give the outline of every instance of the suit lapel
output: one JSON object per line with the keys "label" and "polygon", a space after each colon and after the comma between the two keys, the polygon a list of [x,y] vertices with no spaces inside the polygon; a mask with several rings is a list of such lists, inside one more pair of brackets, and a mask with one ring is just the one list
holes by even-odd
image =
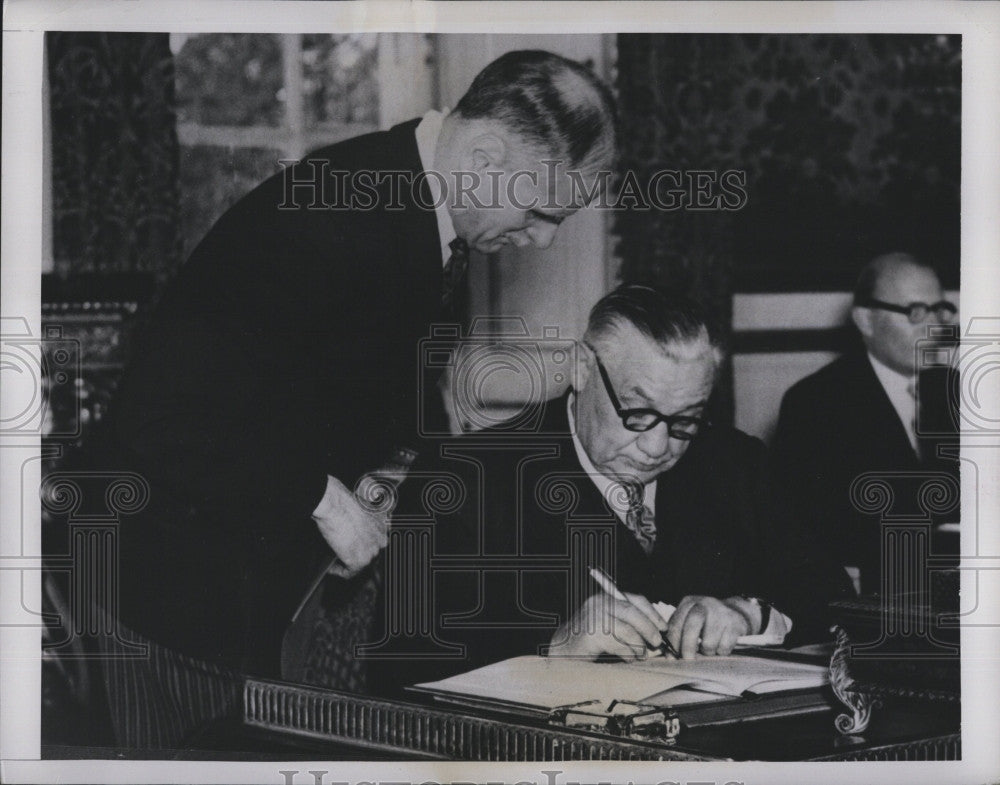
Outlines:
{"label": "suit lapel", "polygon": [[860,422],[865,424],[865,430],[870,436],[874,449],[897,456],[904,464],[908,461],[917,464],[919,460],[910,442],[907,431],[881,383],[876,376],[866,353],[859,353],[854,359],[854,377],[857,383],[858,401],[853,410]]}
{"label": "suit lapel", "polygon": [[[443,264],[440,247],[441,243],[434,211],[419,206],[433,204],[426,178],[418,177],[424,170],[417,145],[415,131],[420,119],[414,119],[395,126],[387,132],[392,140],[391,147],[399,154],[394,166],[397,170],[408,172],[408,182],[401,184],[399,198],[404,207],[401,212],[405,219],[406,229],[400,239],[403,263],[412,268],[412,274],[418,275],[426,288],[434,293],[431,301],[436,302],[435,315],[439,315]],[[419,182],[419,194],[414,198],[412,186]]]}

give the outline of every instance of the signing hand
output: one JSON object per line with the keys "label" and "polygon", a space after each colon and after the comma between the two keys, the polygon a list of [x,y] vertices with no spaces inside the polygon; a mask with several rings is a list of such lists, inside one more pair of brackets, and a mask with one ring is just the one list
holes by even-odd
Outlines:
{"label": "signing hand", "polygon": [[374,514],[362,506],[353,493],[336,478],[328,476],[325,494],[312,515],[324,539],[342,562],[330,571],[346,578],[356,574],[374,559],[387,542],[388,517]]}
{"label": "signing hand", "polygon": [[555,632],[550,645],[549,656],[584,656],[593,659],[601,655],[612,655],[628,660],[646,657],[647,649],[660,647],[662,643],[661,636],[667,625],[644,596],[626,593],[629,601],[617,600],[603,592],[598,592],[586,600],[572,617]]}
{"label": "signing hand", "polygon": [[727,655],[731,653],[739,637],[755,631],[760,622],[760,610],[749,601],[740,597],[734,597],[723,600],[708,596],[689,595],[682,599],[669,621],[666,637],[683,658],[692,658],[699,652],[706,655]]}

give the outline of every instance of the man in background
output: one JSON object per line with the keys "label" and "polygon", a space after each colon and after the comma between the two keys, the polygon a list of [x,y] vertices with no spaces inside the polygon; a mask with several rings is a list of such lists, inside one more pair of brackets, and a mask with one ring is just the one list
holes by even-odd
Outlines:
{"label": "man in background", "polygon": [[[874,258],[862,271],[857,282],[851,315],[864,344],[793,386],[785,393],[772,449],[776,476],[790,504],[790,515],[828,548],[853,578],[856,589],[866,594],[880,591],[882,546],[879,519],[852,504],[851,489],[856,478],[871,471],[897,475],[887,481],[899,485],[899,498],[911,491],[899,473],[945,472],[957,478],[957,461],[939,454],[940,438],[956,428],[949,408],[955,376],[946,368],[934,368],[918,373],[918,340],[927,338],[929,326],[954,322],[957,306],[946,300],[935,270],[906,253],[891,253]],[[934,541],[937,553],[948,544],[940,536]],[[907,505],[908,499],[896,498],[893,503]]]}
{"label": "man in background", "polygon": [[[120,744],[145,747],[175,746],[191,730],[239,705],[239,673],[278,677],[282,636],[316,576],[335,557],[340,577],[357,576],[385,546],[387,519],[359,503],[352,491],[360,477],[385,465],[418,438],[418,405],[441,410],[434,392],[422,401],[418,388],[418,343],[435,321],[454,318],[469,248],[489,254],[507,245],[548,247],[563,220],[582,206],[582,195],[570,188],[572,171],[588,183],[611,162],[615,150],[614,105],[608,89],[583,66],[545,51],[508,52],[483,70],[451,113],[429,112],[422,118],[325,148],[263,183],[227,212],[200,243],[153,311],[122,381],[93,465],[140,473],[152,488],[149,506],[120,524],[120,617],[123,639],[149,646],[149,658],[107,660],[109,701]],[[340,687],[363,689],[362,674],[346,671]],[[365,599],[344,613],[365,616]]]}

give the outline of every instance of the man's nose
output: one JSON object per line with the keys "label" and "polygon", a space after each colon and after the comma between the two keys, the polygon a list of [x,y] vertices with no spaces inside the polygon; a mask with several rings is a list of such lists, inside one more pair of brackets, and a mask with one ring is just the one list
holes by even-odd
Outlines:
{"label": "man's nose", "polygon": [[653,428],[640,434],[637,441],[637,445],[643,453],[653,459],[657,459],[661,458],[668,453],[670,447],[671,439],[668,427],[665,422],[660,422]]}
{"label": "man's nose", "polygon": [[541,223],[530,227],[526,230],[532,244],[536,247],[542,249],[548,248],[554,240],[558,227],[557,225],[548,223]]}

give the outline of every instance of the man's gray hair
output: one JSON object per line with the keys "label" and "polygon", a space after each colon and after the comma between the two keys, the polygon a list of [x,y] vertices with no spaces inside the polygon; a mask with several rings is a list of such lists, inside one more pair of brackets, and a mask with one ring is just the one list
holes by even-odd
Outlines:
{"label": "man's gray hair", "polygon": [[622,284],[596,303],[590,313],[585,339],[591,343],[601,342],[623,324],[628,324],[661,347],[668,355],[670,345],[677,342],[686,343],[698,340],[704,336],[715,351],[717,358],[721,358],[724,350],[718,323],[701,303],[691,297],[652,286],[640,284]]}
{"label": "man's gray hair", "polygon": [[568,167],[582,167],[586,164],[607,165],[614,159],[616,144],[616,106],[610,89],[587,68],[581,64],[552,53],[538,50],[521,50],[507,53],[486,66],[476,77],[455,108],[454,114],[465,119],[489,119],[497,121],[545,154],[560,160]]}

